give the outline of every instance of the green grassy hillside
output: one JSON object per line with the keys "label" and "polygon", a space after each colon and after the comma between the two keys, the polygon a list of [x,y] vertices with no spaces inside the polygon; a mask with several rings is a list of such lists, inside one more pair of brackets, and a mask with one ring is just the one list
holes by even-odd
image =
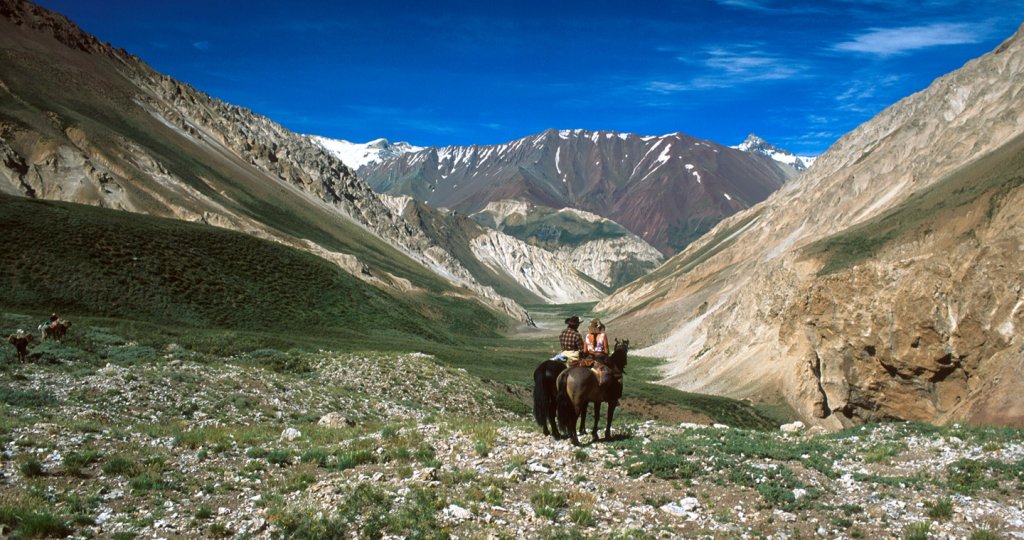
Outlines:
{"label": "green grassy hillside", "polygon": [[[158,77],[143,64],[122,64],[101,53],[88,54],[53,40],[50,36],[10,24],[0,17],[0,74],[8,91],[0,92],[0,123],[8,127],[4,139],[23,157],[59,146],[70,148],[122,177],[115,181],[138,212],[167,217],[176,215],[165,201],[172,201],[193,212],[216,211],[218,207],[266,226],[271,232],[315,242],[326,249],[354,255],[375,271],[384,271],[412,281],[416,285],[441,294],[451,289],[446,281],[358,225],[335,208],[321,204],[275,175],[253,165],[240,150],[224,151],[216,143],[208,144],[173,128],[138,104],[138,96],[150,93],[129,79]],[[234,125],[234,119],[223,116],[228,107],[190,88],[181,87],[196,116]],[[153,179],[154,161],[176,179],[202,195],[209,203],[186,200],[179,191]],[[81,193],[76,201],[101,205],[114,203],[93,200]],[[81,186],[70,184],[62,192],[74,193]],[[64,197],[53,193],[45,198]]]}
{"label": "green grassy hillside", "polygon": [[9,248],[0,265],[0,305],[20,312],[61,313],[165,323],[171,325],[272,331],[300,329],[346,336],[416,336],[442,342],[456,340],[458,335],[493,335],[505,323],[478,303],[442,295],[424,294],[390,295],[362,282],[327,261],[301,251],[239,233],[207,226],[74,204],[31,200],[3,195],[0,199],[0,237]]}

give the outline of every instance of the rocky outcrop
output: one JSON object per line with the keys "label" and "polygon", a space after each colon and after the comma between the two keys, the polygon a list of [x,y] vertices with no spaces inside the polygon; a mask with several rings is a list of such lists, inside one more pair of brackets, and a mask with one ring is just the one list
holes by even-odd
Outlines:
{"label": "rocky outcrop", "polygon": [[597,239],[578,246],[562,248],[557,253],[559,259],[568,261],[571,266],[607,287],[614,287],[653,270],[664,260],[664,256],[658,251],[635,235],[629,235],[612,239]]}
{"label": "rocky outcrop", "polygon": [[434,209],[416,202],[410,197],[384,195],[380,196],[393,212],[416,224],[448,254],[458,258],[463,267],[469,269],[478,282],[500,288],[512,283],[527,294],[524,301],[552,303],[591,301],[603,298],[606,294],[583,276],[571,263],[570,257],[564,253],[555,253],[498,231],[486,228],[473,219],[455,212]]}
{"label": "rocky outcrop", "polygon": [[580,276],[568,261],[540,248],[528,245],[521,241],[508,235],[495,231],[489,231],[473,239],[471,247],[476,258],[496,272],[503,272],[515,277],[520,284],[537,295],[553,303],[577,303],[598,300],[605,294]]}
{"label": "rocky outcrop", "polygon": [[640,337],[649,345],[642,353],[670,358],[665,382],[684,389],[759,399],[783,399],[808,421],[835,427],[877,419],[896,418],[941,422],[960,420],[1024,425],[1024,399],[1013,385],[1024,369],[1024,316],[1019,285],[1024,277],[1024,192],[1024,100],[1020,99],[1024,77],[1024,28],[995,51],[934,82],[929,88],[903,100],[841,139],[809,169],[762,204],[730,218],[659,269],[657,278],[639,280],[597,305],[598,310],[630,314],[615,321],[615,326]]}
{"label": "rocky outcrop", "polygon": [[489,203],[483,210],[472,215],[473,220],[510,235],[530,245],[540,247],[557,255],[559,260],[568,262],[573,268],[606,287],[614,289],[653,270],[664,260],[663,255],[652,246],[617,223],[592,213],[572,208],[552,209],[517,200],[502,200]]}

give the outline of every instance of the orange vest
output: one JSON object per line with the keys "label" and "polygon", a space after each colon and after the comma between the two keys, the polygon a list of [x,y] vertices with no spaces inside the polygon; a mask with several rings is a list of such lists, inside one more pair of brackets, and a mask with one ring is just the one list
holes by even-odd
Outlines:
{"label": "orange vest", "polygon": [[599,334],[587,334],[584,343],[584,353],[597,354],[607,355],[608,353],[606,339],[607,341],[606,333],[601,333]]}

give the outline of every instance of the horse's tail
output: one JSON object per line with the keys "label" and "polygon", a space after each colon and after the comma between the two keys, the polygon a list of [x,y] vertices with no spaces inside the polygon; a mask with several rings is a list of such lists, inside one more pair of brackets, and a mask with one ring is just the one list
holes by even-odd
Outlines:
{"label": "horse's tail", "polygon": [[534,376],[534,388],[533,392],[534,402],[533,411],[536,422],[542,427],[546,427],[546,422],[549,415],[549,400],[547,394],[547,388],[545,388],[545,367],[543,363],[535,369]]}
{"label": "horse's tail", "polygon": [[568,429],[575,430],[576,411],[571,399],[567,390],[568,373],[564,372],[558,377],[556,390],[557,396],[557,416],[560,427],[564,430],[569,425]]}

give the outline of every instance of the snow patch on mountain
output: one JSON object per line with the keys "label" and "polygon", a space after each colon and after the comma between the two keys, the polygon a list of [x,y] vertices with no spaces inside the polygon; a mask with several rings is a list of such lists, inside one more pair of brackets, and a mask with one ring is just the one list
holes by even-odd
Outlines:
{"label": "snow patch on mountain", "polygon": [[747,152],[763,155],[776,161],[790,166],[799,171],[803,171],[812,166],[817,157],[809,156],[798,156],[786,150],[777,147],[771,144],[754,134],[750,134],[745,141],[738,145],[732,146],[732,148]]}
{"label": "snow patch on mountain", "polygon": [[318,144],[334,156],[341,160],[345,165],[354,170],[369,164],[380,162],[395,158],[407,153],[422,151],[424,147],[415,146],[405,142],[392,143],[383,138],[378,139],[364,143],[355,143],[340,139],[334,139],[318,136],[310,136],[311,140]]}

